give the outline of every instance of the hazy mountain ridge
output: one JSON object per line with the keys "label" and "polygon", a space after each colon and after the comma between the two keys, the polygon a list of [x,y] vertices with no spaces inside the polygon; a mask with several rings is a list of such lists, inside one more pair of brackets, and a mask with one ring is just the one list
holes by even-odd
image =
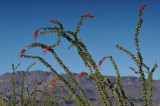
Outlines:
{"label": "hazy mountain ridge", "polygon": [[[132,99],[132,101],[136,101],[137,98],[137,102],[140,103],[142,102],[142,92],[141,79],[140,77],[126,76],[125,77],[121,77],[121,79],[123,86],[125,90],[126,96]],[[81,86],[84,90],[87,96],[94,104],[99,106],[103,106],[103,104],[102,104],[97,90],[96,85],[92,80],[84,76],[81,76],[77,81]],[[11,79],[12,73],[7,72],[7,73],[4,74],[0,76],[0,92],[1,92],[5,91],[8,95],[12,88],[12,86],[7,80],[11,81]],[[37,70],[35,71],[29,71],[26,76],[24,84],[25,84],[26,87],[28,83],[32,84],[33,82],[35,85],[35,81],[36,79],[39,83],[43,77],[45,73],[46,72]],[[160,104],[160,80],[154,80],[153,83],[153,103]],[[42,90],[44,86],[46,86],[53,78],[54,77],[52,73],[50,72],[48,72],[43,82],[43,83],[37,88]],[[19,87],[21,84],[21,73],[23,76],[25,72],[23,71],[19,71],[15,72],[15,80]],[[76,105],[70,101],[66,100],[64,100],[65,102],[65,104],[74,105]],[[110,79],[111,81],[115,81],[115,77],[111,76],[104,76]],[[59,81],[57,81],[56,80],[55,85],[64,85],[63,82]],[[115,99],[113,97],[108,90],[109,89],[105,89],[109,92],[109,95],[112,101]],[[70,78],[65,74],[60,74],[63,76],[67,79]],[[33,87],[31,86],[30,85],[29,90],[33,90]],[[78,74],[74,73],[75,78]],[[40,95],[39,93],[38,95]]]}

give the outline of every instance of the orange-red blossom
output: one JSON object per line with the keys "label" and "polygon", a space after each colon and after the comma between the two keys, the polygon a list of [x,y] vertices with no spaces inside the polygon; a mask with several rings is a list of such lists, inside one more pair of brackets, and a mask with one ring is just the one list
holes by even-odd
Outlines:
{"label": "orange-red blossom", "polygon": [[56,80],[55,79],[54,77],[51,83],[50,89],[52,89],[53,86]]}
{"label": "orange-red blossom", "polygon": [[49,73],[47,72],[46,70],[45,74]]}
{"label": "orange-red blossom", "polygon": [[21,58],[22,54],[25,54],[23,53],[27,50],[23,49],[22,49],[20,53],[19,58]]}
{"label": "orange-red blossom", "polygon": [[139,11],[145,10],[144,9],[147,5],[148,4],[144,4],[140,9]]}
{"label": "orange-red blossom", "polygon": [[43,52],[43,56],[47,50],[48,51],[50,48],[48,45]]}
{"label": "orange-red blossom", "polygon": [[47,22],[52,22],[58,24],[56,23],[60,23],[56,20],[51,19],[48,21],[47,19]]}
{"label": "orange-red blossom", "polygon": [[98,67],[99,69],[102,63],[105,59],[104,57],[99,61],[99,65]]}
{"label": "orange-red blossom", "polygon": [[77,79],[80,79],[78,78],[82,76],[83,75],[84,75],[85,72],[82,72],[78,74]]}
{"label": "orange-red blossom", "polygon": [[34,36],[34,41],[36,41],[36,39],[38,36],[39,29],[36,29]]}
{"label": "orange-red blossom", "polygon": [[135,73],[135,69],[131,67],[128,68],[132,69]]}
{"label": "orange-red blossom", "polygon": [[95,16],[88,13],[87,12],[84,16],[83,14],[83,17],[89,17],[94,18]]}

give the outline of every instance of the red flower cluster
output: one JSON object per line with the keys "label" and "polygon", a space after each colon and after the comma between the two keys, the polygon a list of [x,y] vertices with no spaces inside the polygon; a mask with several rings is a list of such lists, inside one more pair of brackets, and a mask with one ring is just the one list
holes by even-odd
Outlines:
{"label": "red flower cluster", "polygon": [[37,64],[35,62],[32,64]]}
{"label": "red flower cluster", "polygon": [[99,69],[102,63],[105,59],[104,57],[99,61],[99,65],[98,67]]}
{"label": "red flower cluster", "polygon": [[148,4],[144,4],[140,9],[139,11],[145,10],[144,9],[147,5]]}
{"label": "red flower cluster", "polygon": [[132,69],[135,73],[135,69],[131,67],[128,68]]}
{"label": "red flower cluster", "polygon": [[84,75],[85,72],[82,72],[78,74],[77,79],[80,79],[78,78],[82,76],[83,75]]}
{"label": "red flower cluster", "polygon": [[56,20],[49,19],[51,20],[48,21],[47,19],[47,22],[52,22],[58,24],[56,23],[60,23]]}
{"label": "red flower cluster", "polygon": [[38,35],[39,29],[36,29],[34,36],[34,40],[35,42]]}
{"label": "red flower cluster", "polygon": [[56,80],[55,79],[54,77],[53,80],[51,83],[50,89],[52,89],[53,86]]}
{"label": "red flower cluster", "polygon": [[23,53],[27,50],[23,49],[22,49],[20,53],[19,58],[21,58],[22,54],[25,54]]}
{"label": "red flower cluster", "polygon": [[48,51],[50,48],[48,45],[43,52],[43,56],[47,50]]}
{"label": "red flower cluster", "polygon": [[89,17],[94,18],[95,16],[88,13],[87,13],[84,15],[82,16],[86,18],[87,17]]}
{"label": "red flower cluster", "polygon": [[49,73],[47,72],[46,70],[45,74]]}

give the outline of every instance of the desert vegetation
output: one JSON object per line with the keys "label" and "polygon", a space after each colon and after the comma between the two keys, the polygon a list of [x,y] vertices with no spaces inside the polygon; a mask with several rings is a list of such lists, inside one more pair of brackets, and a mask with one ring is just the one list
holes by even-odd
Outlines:
{"label": "desert vegetation", "polygon": [[[36,84],[29,84],[25,88],[24,84],[25,77],[30,68],[36,64],[36,63],[31,64],[25,72],[25,74],[21,76],[21,87],[17,86],[17,85],[14,79],[14,74],[15,70],[19,67],[20,63],[15,67],[13,63],[12,66],[13,71],[11,85],[12,83],[12,90],[8,96],[5,92],[1,92],[1,99],[0,104],[8,106],[8,105],[15,106],[37,106],[35,105],[41,106],[45,106],[58,105],[61,99],[65,98],[70,100],[76,103],[80,106],[93,106],[94,104],[89,100],[84,91],[82,87],[78,84],[77,80],[82,76],[85,76],[91,79],[97,85],[97,89],[102,102],[106,106],[113,106],[107,92],[106,87],[114,97],[115,101],[118,106],[137,106],[130,98],[126,96],[122,83],[120,79],[120,74],[117,65],[112,56],[105,56],[100,60],[98,66],[96,63],[89,52],[88,52],[87,48],[80,38],[78,38],[77,33],[79,33],[82,23],[85,18],[95,18],[95,16],[87,13],[81,16],[75,31],[69,31],[64,29],[62,23],[56,20],[51,19],[46,21],[58,25],[59,27],[53,26],[55,27],[49,27],[36,29],[34,35],[34,42],[27,46],[27,49],[22,49],[19,56],[20,58],[24,58],[37,59],[51,71],[54,76],[53,80],[52,80],[46,85],[42,91],[37,89],[39,85],[43,82],[48,72],[46,72],[40,82],[36,81]],[[143,61],[143,57],[142,57],[139,45],[139,40],[138,38],[140,29],[143,22],[142,17],[144,8],[148,5],[144,4],[139,10],[138,20],[135,32],[135,37],[134,41],[136,48],[137,53],[136,56],[132,53],[123,47],[117,44],[116,48],[124,52],[131,57],[132,60],[134,61],[138,68],[138,70],[132,67],[128,67],[136,73],[134,74],[139,74],[141,78],[142,90],[143,90],[142,95],[143,100],[142,102],[143,106],[153,106],[152,100],[153,92],[153,73],[157,67],[157,61],[153,68],[148,67]],[[79,72],[79,74],[76,78],[71,71],[62,61],[53,48],[57,47],[60,43],[61,38],[66,39],[71,45],[67,48],[69,49],[72,47],[76,47],[78,53],[84,64],[90,71],[90,73],[84,72]],[[45,60],[42,57],[38,56],[26,55],[27,51],[35,47],[39,47],[44,49],[43,54],[46,55],[45,52],[50,52],[59,64],[70,78],[67,79],[57,73],[55,69]],[[109,59],[113,65],[116,72],[116,80],[112,82],[109,78],[105,77],[101,74],[99,69],[104,61],[104,60]],[[42,35],[50,33],[57,33],[57,43],[52,45],[48,45],[41,43],[36,42],[36,38],[37,38],[39,33]],[[60,81],[64,83],[65,87],[63,86],[56,86],[54,85],[56,81]],[[64,90],[68,92],[60,95],[56,95],[56,92],[60,92]],[[36,93],[38,92],[42,94],[41,95],[37,103],[37,98]],[[29,85],[30,86],[35,87],[31,93],[28,89]],[[74,89],[72,85],[76,86],[76,90]],[[145,75],[148,75],[148,79],[145,78]],[[28,98],[25,98],[24,95],[27,95]],[[57,88],[61,88],[61,90],[57,90]],[[24,89],[26,89],[27,92],[24,92]],[[45,92],[48,90],[49,88],[49,92]],[[146,71],[142,70],[145,69]],[[67,89],[64,88],[67,87]],[[148,91],[149,88],[149,93]]]}

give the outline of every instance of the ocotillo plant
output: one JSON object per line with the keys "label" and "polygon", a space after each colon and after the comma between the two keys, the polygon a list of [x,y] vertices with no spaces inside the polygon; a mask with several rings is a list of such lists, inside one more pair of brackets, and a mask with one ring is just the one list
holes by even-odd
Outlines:
{"label": "ocotillo plant", "polygon": [[[78,52],[78,53],[84,62],[85,66],[89,67],[89,68],[91,71],[91,75],[88,76],[93,79],[93,81],[97,84],[99,93],[103,103],[106,105],[110,106],[111,104],[110,97],[109,99],[108,94],[106,90],[106,85],[109,87],[115,97],[116,100],[119,105],[127,104],[127,100],[128,102],[129,100],[130,104],[133,104],[130,99],[126,97],[124,92],[123,87],[119,79],[120,77],[117,66],[116,65],[112,57],[112,56],[103,57],[105,58],[103,59],[109,58],[112,62],[115,68],[117,73],[117,77],[115,85],[114,83],[113,85],[109,79],[107,80],[111,83],[106,83],[106,80],[102,74],[100,73],[98,68],[94,60],[87,50],[86,46],[83,43],[77,36],[77,34],[79,31],[79,30],[84,18],[89,17],[93,18],[95,17],[90,14],[84,14],[86,15],[82,15],[75,31],[74,32],[70,31],[66,31],[64,30],[62,25],[60,22],[51,20],[46,22],[51,22],[55,23],[59,25],[59,29],[58,27],[54,27],[40,28],[46,30],[45,32],[41,32],[41,35],[47,33],[57,33],[57,38],[58,36],[57,42],[56,44],[49,46],[41,43],[37,43],[35,42],[29,45],[28,48],[29,49],[33,47],[37,47],[38,46],[45,49],[43,53],[43,55],[46,51],[50,51],[53,55],[59,64],[66,72],[71,79],[70,80],[76,87],[77,89],[80,93],[82,97],[82,98],[78,95],[77,94],[73,88],[66,79],[61,76],[52,68],[50,64],[46,62],[43,58],[39,56],[35,56],[25,55],[23,51],[25,50],[23,48],[22,51],[20,55],[21,56],[25,58],[36,58],[40,61],[46,66],[50,68],[50,69],[56,77],[59,80],[63,81],[70,91],[70,94],[73,95],[74,100],[80,105],[93,105],[88,99],[85,94],[83,90],[78,84],[76,80],[71,72],[63,63],[56,53],[53,48],[59,45],[60,39],[61,36],[67,39],[71,44],[72,45],[68,47],[74,46],[77,48]],[[34,37],[34,41],[36,39],[39,29],[36,29]],[[123,92],[121,95],[117,89],[119,83],[121,87],[121,92]],[[73,36],[75,38],[73,39],[68,35],[66,34],[69,34]],[[95,73],[94,74],[92,70],[94,70]],[[85,73],[86,75],[88,74],[86,73]]]}
{"label": "ocotillo plant", "polygon": [[[48,67],[55,77],[51,83],[52,85],[58,80],[62,81],[68,89],[69,97],[69,98],[75,102],[80,106],[93,106],[93,103],[90,102],[85,93],[81,87],[77,82],[77,79],[84,75],[91,79],[96,83],[99,94],[103,104],[106,106],[112,106],[112,104],[107,91],[106,89],[108,88],[114,97],[115,100],[118,106],[132,106],[136,105],[125,95],[125,92],[122,83],[120,79],[120,76],[118,68],[112,56],[106,56],[104,57],[100,60],[98,65],[96,65],[96,63],[89,52],[88,52],[87,48],[81,40],[82,39],[78,38],[77,34],[80,30],[81,25],[84,19],[88,17],[93,18],[95,18],[95,16],[88,13],[82,15],[75,30],[76,31],[72,31],[64,30],[63,25],[59,21],[50,19],[50,20],[46,22],[51,22],[55,24],[58,24],[59,27],[49,27],[36,29],[35,33],[34,34],[34,42],[27,46],[29,48],[27,49],[22,49],[19,56],[21,59],[22,57],[27,58],[37,59],[41,62],[47,67]],[[138,71],[137,72],[134,68],[130,67],[136,74],[140,74],[141,78],[142,86],[143,94],[142,92],[143,98],[143,106],[147,106],[148,104],[152,106],[153,86],[153,79],[152,77],[153,73],[157,67],[157,61],[151,71],[149,71],[150,69],[147,65],[143,63],[143,59],[139,48],[139,39],[138,41],[139,32],[142,22],[142,12],[146,6],[148,4],[145,4],[140,8],[139,13],[139,21],[138,19],[135,35],[135,42],[137,53],[137,57],[136,57],[130,52],[124,48],[118,45],[115,46],[119,49],[122,50],[131,56],[131,57],[138,67]],[[72,47],[76,47],[77,51],[79,55],[83,61],[85,66],[89,68],[90,72],[89,74],[85,72],[81,72],[76,79],[69,69],[62,61],[54,50],[55,47],[58,47],[60,40],[61,37],[65,38],[67,41],[71,43],[71,45],[67,48],[69,49]],[[35,47],[40,47],[44,49],[43,54],[45,54],[45,52],[50,52],[59,64],[64,70],[70,78],[71,79],[66,79],[62,76],[58,74],[52,66],[45,60],[42,57],[38,56],[26,55],[25,53],[30,49]],[[117,75],[116,77],[116,81],[111,82],[107,77],[105,77],[101,74],[99,69],[105,59],[110,59],[115,69]],[[57,43],[53,45],[48,45],[41,43],[36,42],[36,39],[40,30],[45,30],[39,33],[44,36],[44,34],[53,33],[57,33]],[[21,103],[26,104],[26,102],[23,97],[23,88],[21,91],[22,98],[20,95],[21,99]],[[149,97],[147,97],[147,95],[148,85],[150,88]],[[35,104],[36,97],[36,94],[34,93],[34,98],[32,98]],[[146,81],[144,72],[148,74],[148,78]],[[71,86],[72,82],[76,88],[78,92]],[[142,70],[142,67],[146,68],[147,72]],[[38,81],[36,84],[35,91],[38,85]],[[79,91],[80,95],[77,95]],[[14,99],[16,100],[16,98],[14,95]]]}
{"label": "ocotillo plant", "polygon": [[[14,79],[15,70],[18,68],[21,63],[19,63],[14,69],[14,64],[12,64],[13,73],[12,74],[12,79],[10,83],[12,84],[12,89],[10,93],[10,95],[5,94],[5,92],[0,92],[0,94],[3,94],[1,98],[3,100],[0,103],[4,106],[4,105],[11,106],[17,106],[22,105],[29,106],[31,105],[36,106],[37,102],[36,104],[37,99],[36,97],[36,93],[39,92],[41,93],[38,104],[45,105],[49,106],[50,105],[54,103],[54,104],[58,104],[60,102],[56,101],[57,97],[58,99],[69,98],[67,99],[72,100],[68,95],[64,94],[58,95],[54,93],[60,92],[61,87],[64,91],[64,87],[62,86],[55,86],[54,84],[55,82],[55,78],[53,78],[54,80],[50,81],[49,84],[48,84],[44,87],[42,91],[40,90],[38,90],[38,86],[41,85],[45,78],[47,74],[47,72],[45,72],[45,74],[39,83],[37,80],[36,83],[37,84],[27,84],[27,87],[24,86],[24,80],[27,74],[27,73],[32,66],[37,63],[34,63],[28,67],[28,68],[25,72],[23,76],[21,74],[21,90],[20,88],[17,84],[15,80]],[[50,85],[50,91],[45,97],[45,94]],[[30,92],[29,87],[32,85],[34,91]],[[26,99],[25,100],[25,95],[29,97]],[[26,93],[28,94],[25,94],[24,89],[26,89]],[[20,92],[16,92],[16,88],[18,91]]]}
{"label": "ocotillo plant", "polygon": [[[54,50],[54,47],[58,46],[60,41],[60,37],[62,37],[68,40],[71,44],[71,46],[69,46],[69,50],[74,45],[77,49],[78,53],[82,59],[86,67],[90,68],[90,75],[84,72],[80,74],[77,78],[83,74],[87,76],[93,80],[97,85],[97,88],[100,96],[104,105],[110,106],[111,104],[110,97],[109,99],[108,94],[106,90],[106,86],[107,86],[115,98],[115,99],[119,106],[125,105],[129,105],[128,102],[132,105],[134,105],[132,101],[128,98],[125,95],[125,93],[122,84],[120,80],[120,75],[118,71],[118,69],[112,57],[113,56],[107,56],[102,58],[102,59],[99,63],[99,64],[98,68],[94,60],[91,55],[88,51],[86,47],[81,40],[77,37],[77,33],[79,32],[83,19],[89,17],[93,18],[96,17],[92,15],[87,13],[88,14],[82,15],[75,31],[67,31],[65,30],[60,22],[56,20],[47,20],[47,22],[51,22],[59,25],[59,27],[48,27],[44,28],[36,29],[34,37],[34,40],[36,40],[37,34],[38,34],[40,29],[46,30],[42,32],[40,32],[41,35],[49,33],[57,33],[57,43],[53,45],[46,45],[41,43],[37,43],[35,42],[30,45],[28,49],[32,48],[33,47],[38,47],[45,48],[44,53],[47,51],[51,52],[61,67],[64,69],[71,79],[70,80],[76,87],[80,93],[82,97],[82,98],[78,95],[68,82],[68,81],[61,76],[52,68],[50,64],[45,61],[42,57],[36,56],[25,55],[23,51],[25,50],[22,50],[21,56],[25,58],[33,58],[37,59],[42,62],[45,66],[49,67],[50,69],[56,77],[57,79],[63,81],[65,85],[69,88],[71,96],[72,94],[74,99],[79,105],[92,105],[92,104],[88,99],[85,94],[83,90],[78,84],[76,80],[71,72],[65,64],[63,63]],[[135,58],[133,54],[132,54],[118,45],[116,46],[121,50],[127,51],[128,54],[132,55],[132,57],[138,66],[139,70],[139,72],[142,78],[143,94],[143,105],[146,106],[147,104],[147,85],[150,84],[150,89],[149,104],[152,104],[151,98],[152,96],[152,74],[157,66],[157,64],[156,63],[154,67],[149,75],[149,78],[147,82],[145,80],[144,71],[142,71],[142,67],[143,65],[146,69],[147,68],[149,74],[149,69],[143,62],[138,43],[138,33],[142,23],[142,10],[145,8],[146,4],[140,8],[139,13],[139,18],[136,29],[135,37],[135,41],[137,52],[137,57],[138,59]],[[103,61],[108,58],[109,58],[113,64],[117,74],[116,78],[116,82],[112,82],[108,79],[106,78],[100,73],[99,68]],[[73,36],[74,39],[73,39],[69,36]],[[120,91],[118,91],[118,86],[120,89]]]}
{"label": "ocotillo plant", "polygon": [[[136,74],[140,74],[141,78],[141,82],[143,87],[143,106],[147,106],[148,102],[147,104],[147,99],[149,102],[149,105],[151,106],[152,104],[153,86],[153,79],[152,77],[153,73],[157,67],[157,62],[155,62],[155,64],[151,71],[149,71],[150,69],[147,65],[143,63],[143,59],[140,51],[139,44],[138,35],[139,37],[139,31],[141,26],[143,22],[142,17],[142,12],[147,5],[148,4],[145,4],[140,8],[139,13],[139,20],[138,20],[136,29],[135,34],[135,39],[133,40],[135,40],[134,44],[135,42],[137,53],[137,58],[129,51],[122,47],[118,45],[116,45],[117,48],[124,51],[126,53],[131,56],[131,57],[137,66],[138,67],[138,71],[135,71],[135,69],[131,67],[130,67]],[[150,87],[150,90],[148,100],[147,98],[147,94],[148,86]],[[144,73],[148,74],[148,79],[145,79],[145,75]],[[143,67],[147,69],[147,72],[142,70],[142,66]]]}

